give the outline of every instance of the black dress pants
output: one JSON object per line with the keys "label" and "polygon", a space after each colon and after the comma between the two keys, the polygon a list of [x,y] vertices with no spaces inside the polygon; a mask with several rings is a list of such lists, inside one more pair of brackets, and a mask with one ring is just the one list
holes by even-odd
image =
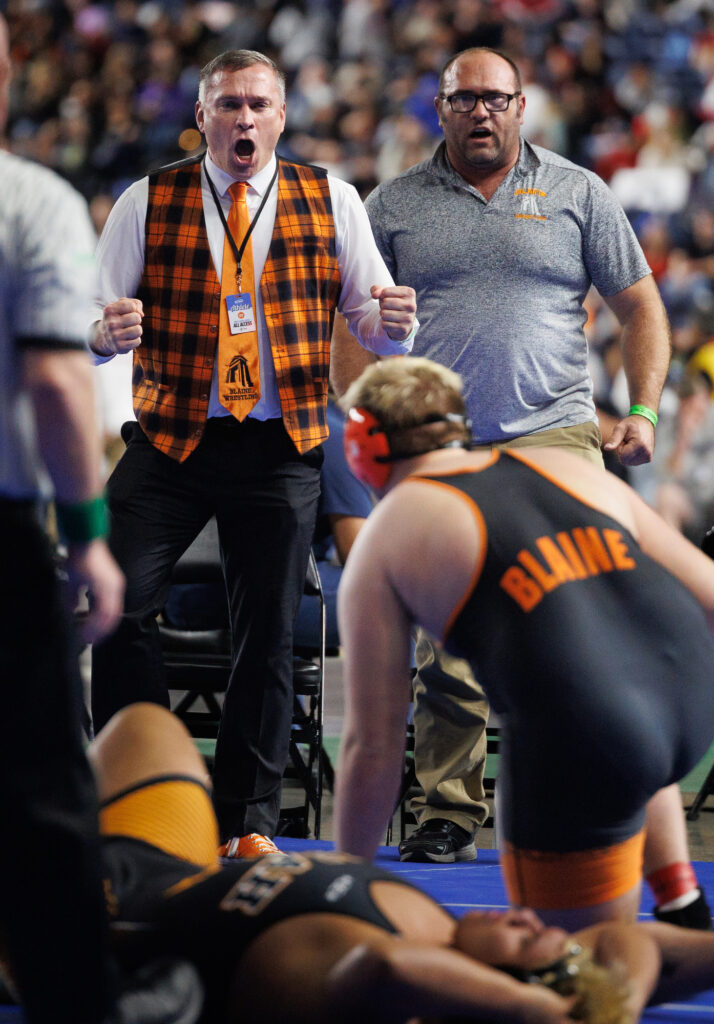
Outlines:
{"label": "black dress pants", "polygon": [[322,449],[318,447],[300,456],[279,420],[257,421],[221,417],[209,420],[198,448],[181,464],[155,449],[137,423],[124,426],[128,445],[108,483],[110,546],[127,579],[124,619],[115,634],[93,648],[92,711],[96,731],[121,707],[139,700],[169,705],[155,616],[164,604],[173,566],[212,515],[216,516],[231,617],[233,660],[216,749],[214,773],[214,800],[222,838],[254,832],[273,836],[278,822],[281,780],[287,760],[292,708],[292,634],[304,582],[317,507]]}
{"label": "black dress pants", "polygon": [[92,775],[84,754],[80,723],[82,700],[76,645],[54,568],[49,543],[39,527],[31,505],[0,498],[0,606],[0,674],[4,695],[0,726],[0,806],[2,810],[2,837],[0,841],[0,930],[3,945],[7,946],[29,1024],[98,1024],[106,1014],[109,998],[108,934],[100,862],[96,797]]}

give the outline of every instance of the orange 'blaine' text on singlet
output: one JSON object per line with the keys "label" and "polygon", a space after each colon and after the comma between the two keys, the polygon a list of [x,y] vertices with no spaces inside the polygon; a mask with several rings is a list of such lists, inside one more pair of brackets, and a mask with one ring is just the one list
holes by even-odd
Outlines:
{"label": "orange 'blaine' text on singlet", "polygon": [[613,529],[599,529],[593,526],[559,532],[555,537],[543,536],[535,540],[537,554],[524,548],[518,553],[516,565],[509,567],[500,579],[500,586],[527,612],[531,611],[545,595],[566,582],[585,579],[606,572],[635,569],[636,564],[621,533]]}

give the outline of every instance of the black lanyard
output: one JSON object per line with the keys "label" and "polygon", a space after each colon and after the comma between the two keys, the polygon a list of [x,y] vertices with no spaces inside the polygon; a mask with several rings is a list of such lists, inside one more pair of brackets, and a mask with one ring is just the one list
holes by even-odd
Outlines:
{"label": "black lanyard", "polygon": [[255,214],[241,243],[239,248],[231,233],[218,196],[215,187],[204,163],[204,172],[210,188],[217,209],[236,262],[236,282],[240,290],[242,273],[241,268],[242,257],[253,230],[262,212],[279,171],[279,158],[276,153],[276,168],[259,207]]}

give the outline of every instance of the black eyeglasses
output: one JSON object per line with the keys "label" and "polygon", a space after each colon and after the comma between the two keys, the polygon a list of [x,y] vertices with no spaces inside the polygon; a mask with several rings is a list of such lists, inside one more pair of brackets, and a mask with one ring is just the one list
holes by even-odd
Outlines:
{"label": "black eyeglasses", "polygon": [[464,113],[471,112],[476,106],[480,99],[488,112],[502,112],[506,110],[513,99],[520,94],[520,90],[510,94],[499,92],[489,92],[481,94],[466,91],[456,92],[450,95],[440,94],[441,99],[448,101],[452,110],[457,113]]}

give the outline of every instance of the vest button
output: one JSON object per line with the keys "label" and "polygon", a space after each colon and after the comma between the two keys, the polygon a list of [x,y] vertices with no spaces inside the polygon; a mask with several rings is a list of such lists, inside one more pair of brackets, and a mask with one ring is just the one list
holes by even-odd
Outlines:
{"label": "vest button", "polygon": [[213,359],[209,357],[210,358],[206,358],[204,362],[205,366],[210,367],[212,367],[213,363]]}
{"label": "vest button", "polygon": [[204,392],[200,394],[200,399],[203,400],[207,400],[209,396],[208,397],[208,393]]}
{"label": "vest button", "polygon": [[210,333],[215,334],[218,332],[218,326],[216,325],[211,325],[209,329]]}

